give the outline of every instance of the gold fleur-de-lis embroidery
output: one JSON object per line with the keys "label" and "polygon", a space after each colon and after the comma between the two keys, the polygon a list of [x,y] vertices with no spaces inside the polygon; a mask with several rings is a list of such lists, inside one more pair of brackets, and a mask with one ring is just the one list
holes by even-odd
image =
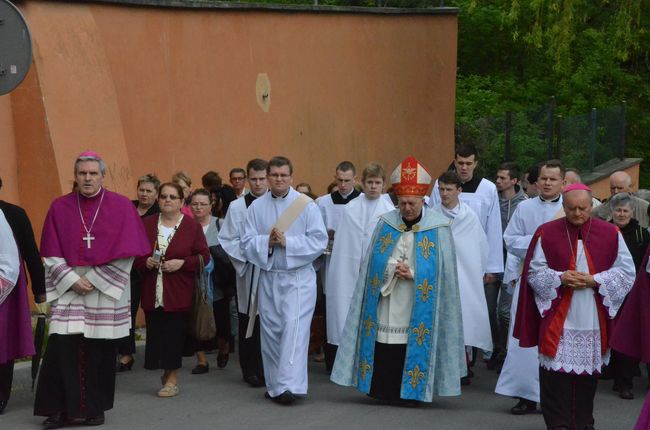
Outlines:
{"label": "gold fleur-de-lis embroidery", "polygon": [[421,371],[418,365],[416,365],[414,369],[408,371],[408,376],[411,378],[410,382],[411,386],[415,389],[419,383],[423,380],[425,376],[425,372]]}
{"label": "gold fleur-de-lis embroidery", "polygon": [[372,366],[367,362],[366,358],[364,358],[363,362],[360,362],[361,376],[363,381],[364,380],[365,381],[367,374],[370,370]]}
{"label": "gold fleur-de-lis embroidery", "polygon": [[412,231],[414,232],[418,232],[420,230],[420,226],[416,224],[417,225],[413,225],[412,227]]}
{"label": "gold fleur-de-lis embroidery", "polygon": [[378,276],[377,272],[370,282],[372,286],[371,290],[371,294],[374,296],[378,287],[381,286],[381,281]]}
{"label": "gold fleur-de-lis embroidery", "polygon": [[422,249],[422,254],[425,259],[428,259],[431,254],[431,250],[435,248],[435,244],[429,240],[427,236],[423,236],[425,237],[419,242],[417,246]]}
{"label": "gold fleur-de-lis embroidery", "polygon": [[402,231],[403,233],[406,229],[406,224],[402,224],[404,223],[398,225],[398,230]]}
{"label": "gold fleur-de-lis embroidery", "polygon": [[414,328],[413,327],[412,332],[417,335],[416,340],[417,344],[421,347],[424,342],[425,338],[425,336],[429,334],[430,330],[425,328],[424,324],[425,323],[421,322],[418,328]]}
{"label": "gold fleur-de-lis embroidery", "polygon": [[364,322],[365,332],[366,337],[370,336],[371,330],[374,328],[375,324],[372,320],[370,316],[368,316],[368,317]]}
{"label": "gold fleur-de-lis embroidery", "polygon": [[380,249],[380,253],[384,253],[388,247],[389,245],[393,243],[392,235],[391,231],[385,235],[386,236],[380,237],[381,244]]}
{"label": "gold fleur-de-lis embroidery", "polygon": [[421,293],[421,298],[424,303],[428,300],[430,293],[434,286],[428,283],[428,279],[424,279],[423,283],[417,286],[417,288]]}

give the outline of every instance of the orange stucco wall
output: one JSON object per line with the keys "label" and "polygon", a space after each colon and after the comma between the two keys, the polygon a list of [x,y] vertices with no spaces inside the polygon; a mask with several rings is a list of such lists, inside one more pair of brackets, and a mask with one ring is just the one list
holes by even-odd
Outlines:
{"label": "orange stucco wall", "polygon": [[[204,171],[216,170],[225,177],[231,167],[242,166],[253,157],[289,156],[295,164],[295,182],[310,182],[317,193],[323,193],[337,163],[345,158],[361,166],[370,161],[380,161],[390,170],[407,155],[416,155],[434,175],[446,167],[453,156],[453,145],[457,28],[457,15],[395,15],[137,7],[76,2],[26,0],[19,4],[33,35],[34,59],[28,78],[13,92],[0,98],[0,168],[5,184],[0,197],[24,205],[31,217],[38,235],[50,201],[71,188],[73,157],[87,148],[102,153],[109,167],[106,186],[133,197],[136,177],[153,171],[166,181],[175,170],[186,169],[198,184]],[[259,74],[267,74],[270,85],[270,104],[267,112],[257,102],[256,84]]]}
{"label": "orange stucco wall", "polygon": [[[599,199],[602,200],[609,198],[611,194],[610,189],[609,181],[609,177],[607,176],[595,182],[589,184],[589,186],[592,190],[593,196]],[[638,181],[639,177],[640,164],[636,164],[623,170],[627,173],[633,178],[633,182],[632,187],[635,192],[639,189],[639,185]]]}

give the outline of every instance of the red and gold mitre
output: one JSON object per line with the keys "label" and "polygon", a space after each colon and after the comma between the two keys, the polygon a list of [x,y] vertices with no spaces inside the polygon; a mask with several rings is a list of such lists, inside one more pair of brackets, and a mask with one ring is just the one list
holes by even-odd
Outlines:
{"label": "red and gold mitre", "polygon": [[432,179],[428,172],[420,162],[416,158],[409,156],[398,165],[391,175],[390,181],[394,191],[397,196],[426,196]]}

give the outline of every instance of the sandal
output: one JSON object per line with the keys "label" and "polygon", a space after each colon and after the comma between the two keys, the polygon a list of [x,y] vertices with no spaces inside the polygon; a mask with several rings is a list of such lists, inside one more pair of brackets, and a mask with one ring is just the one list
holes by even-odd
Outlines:
{"label": "sandal", "polygon": [[173,397],[179,394],[179,389],[177,385],[167,384],[157,392],[158,397]]}

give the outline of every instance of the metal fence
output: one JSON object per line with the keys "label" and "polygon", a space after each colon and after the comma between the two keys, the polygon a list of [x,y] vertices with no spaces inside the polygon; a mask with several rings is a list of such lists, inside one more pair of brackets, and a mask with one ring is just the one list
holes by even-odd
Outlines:
{"label": "metal fence", "polygon": [[494,176],[499,164],[505,161],[515,161],[524,169],[532,165],[551,158],[561,159],[566,166],[578,169],[582,173],[593,171],[594,167],[614,158],[625,158],[626,103],[601,109],[594,108],[590,112],[579,115],[564,116],[556,113],[557,108],[553,99],[547,105],[519,112],[507,112],[500,117],[482,118],[470,123],[456,125],[456,143],[472,142],[479,150],[481,162],[479,166],[480,173],[488,177]]}

